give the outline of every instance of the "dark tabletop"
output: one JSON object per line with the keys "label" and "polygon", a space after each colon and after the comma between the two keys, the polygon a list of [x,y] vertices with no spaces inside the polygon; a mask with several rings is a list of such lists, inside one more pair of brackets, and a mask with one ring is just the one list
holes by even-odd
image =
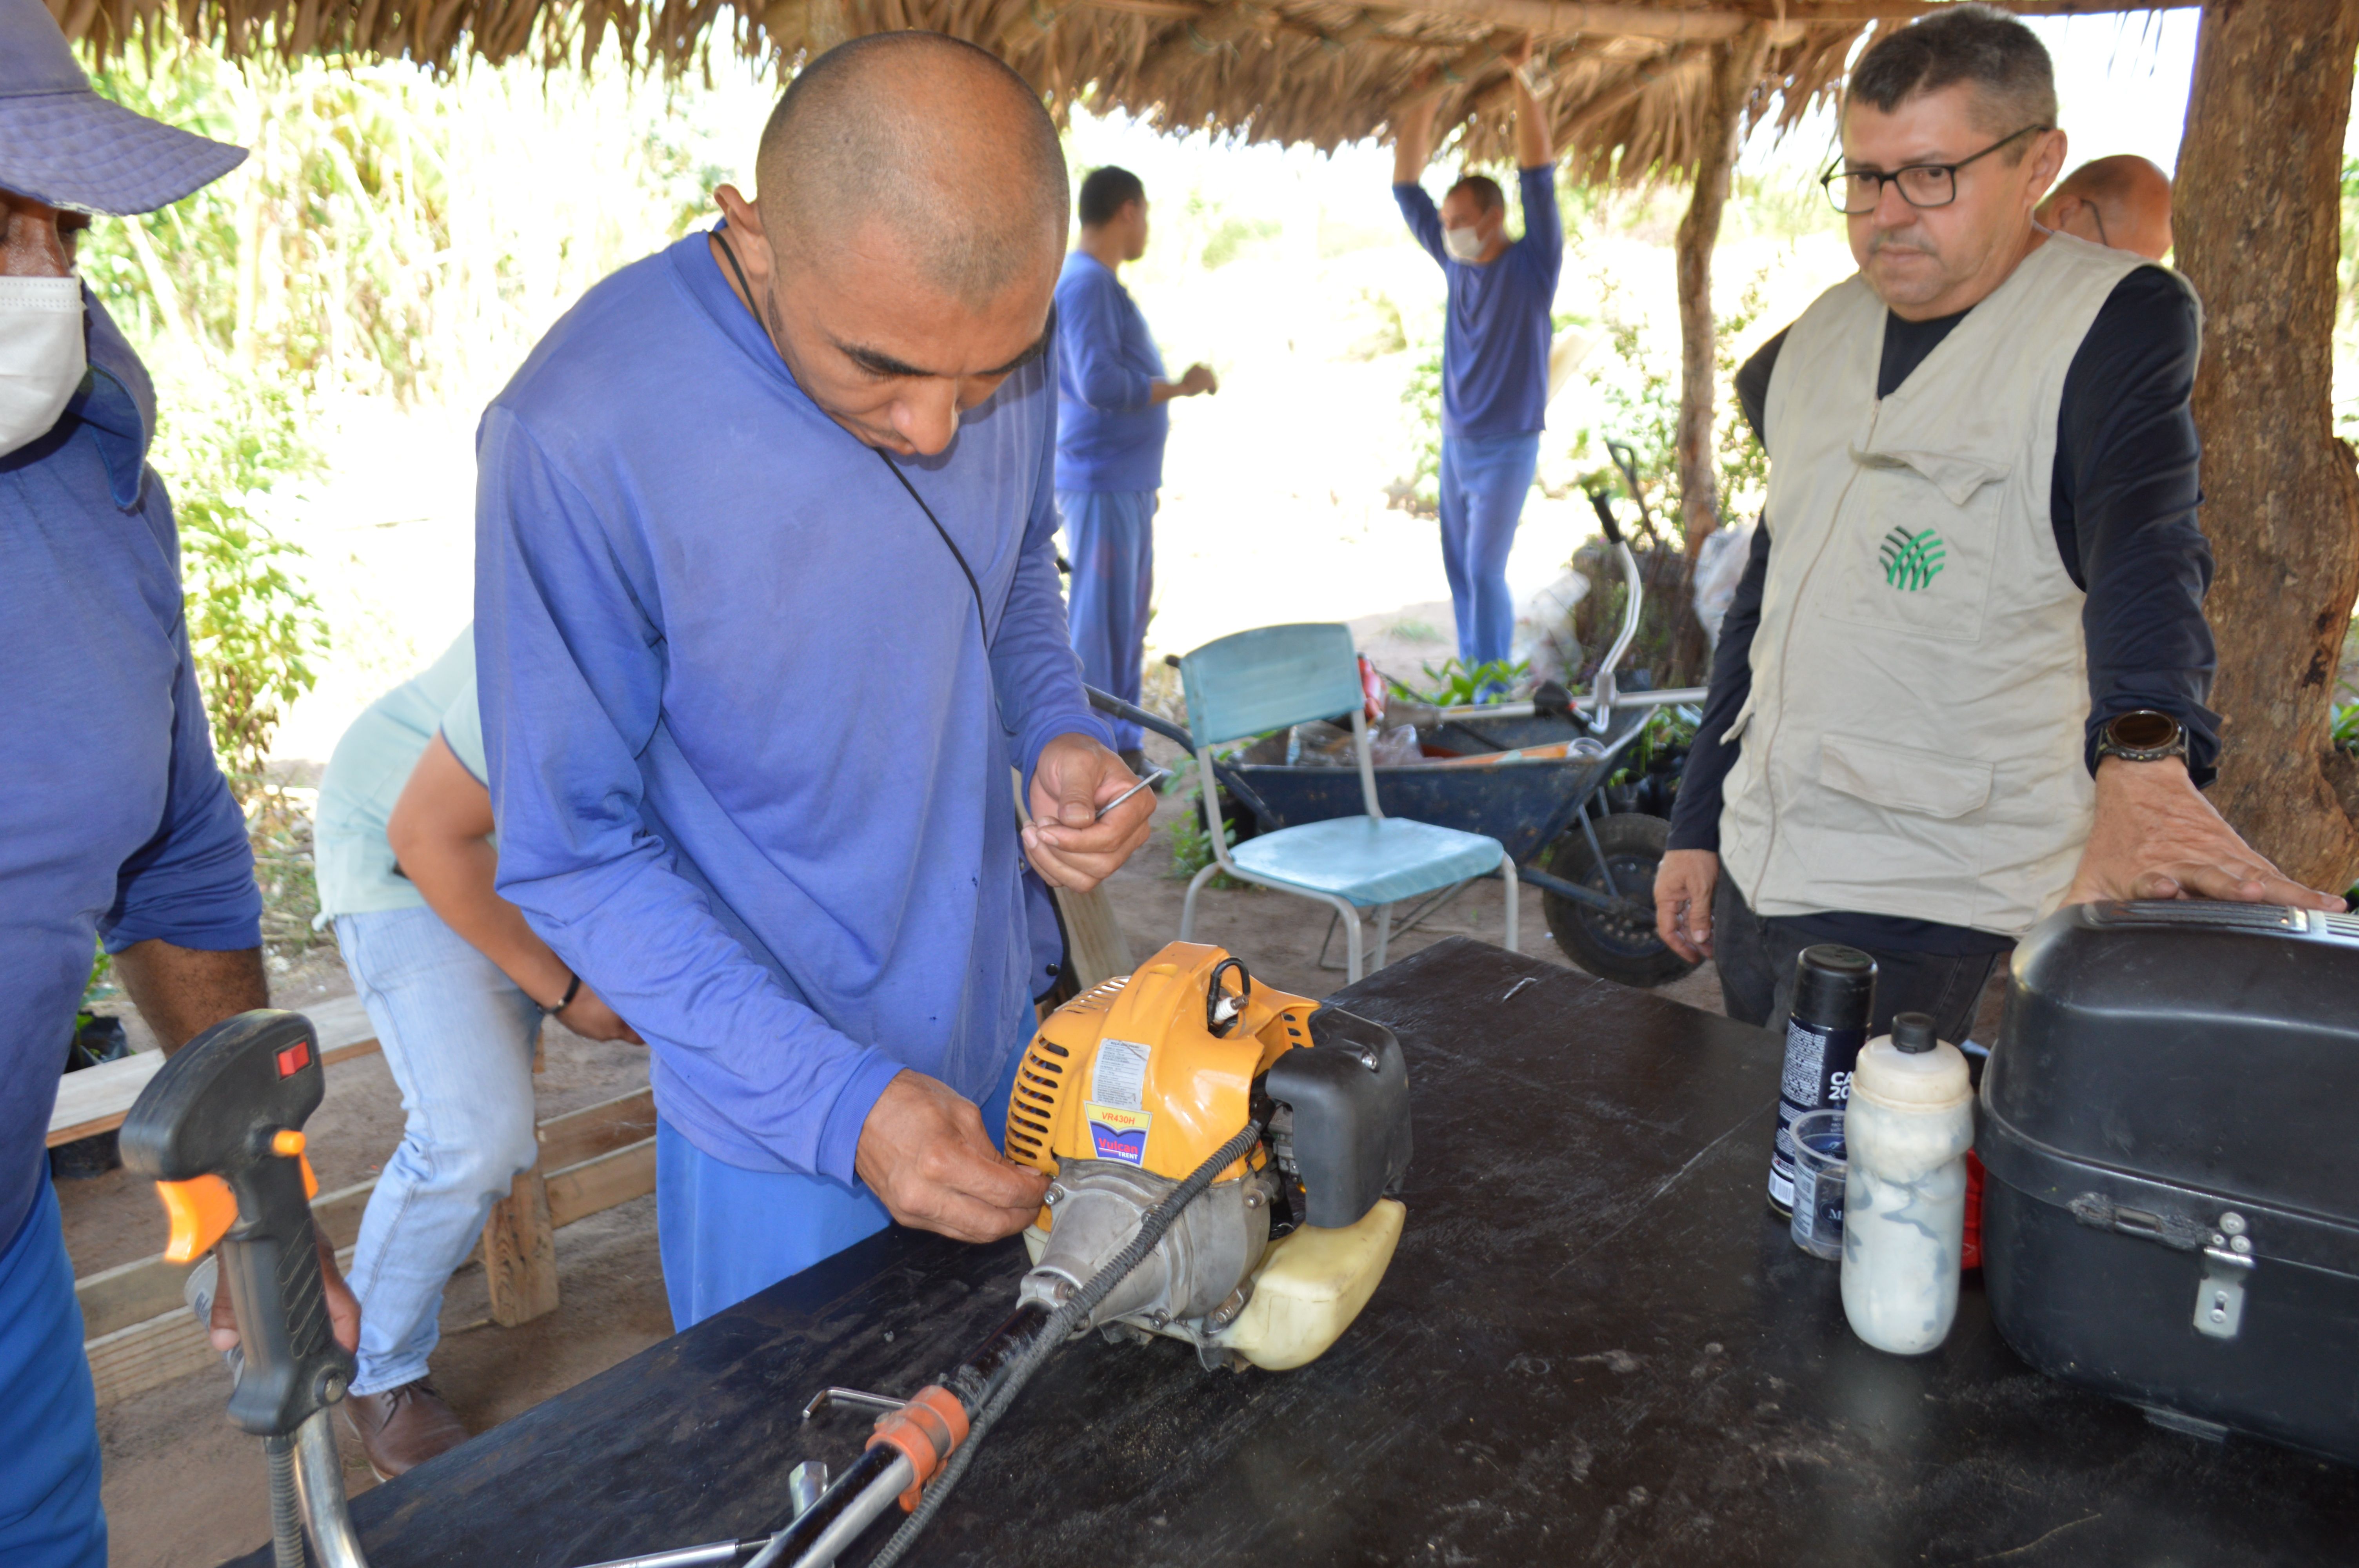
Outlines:
{"label": "dark tabletop", "polygon": [[[2136,1411],[2034,1374],[2000,1343],[1970,1277],[1955,1330],[1940,1352],[1908,1360],[1868,1350],[1844,1325],[1835,1266],[1799,1252],[1763,1204],[1779,1054],[1771,1034],[1550,965],[1456,938],[1394,965],[1332,999],[1392,1026],[1408,1054],[1416,1125],[1406,1235],[1370,1307],[1325,1357],[1298,1371],[1207,1374],[1180,1342],[1114,1346],[1090,1336],[1050,1361],[987,1444],[911,1563],[1041,1565],[1531,1563],[1863,1565],[2003,1563],[2014,1568],[2350,1563],[2359,1559],[2359,1473],[2252,1442],[2212,1444],[2150,1426]],[[806,1456],[842,1467],[866,1435],[863,1416],[798,1423],[805,1399],[831,1382],[906,1395],[950,1367],[1009,1311],[1024,1261],[1018,1242],[977,1249],[894,1229],[650,1349],[354,1503],[373,1568],[458,1563],[546,1568],[766,1530],[787,1511],[787,1473]],[[863,1565],[886,1533],[881,1526],[843,1562]]]}

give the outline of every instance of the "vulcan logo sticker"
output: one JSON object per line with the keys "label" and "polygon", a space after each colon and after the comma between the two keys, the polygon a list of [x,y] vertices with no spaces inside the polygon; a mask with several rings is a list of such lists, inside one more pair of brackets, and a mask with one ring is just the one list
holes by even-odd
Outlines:
{"label": "vulcan logo sticker", "polygon": [[1084,1110],[1096,1158],[1141,1167],[1153,1114],[1086,1101]]}
{"label": "vulcan logo sticker", "polygon": [[1917,591],[1927,588],[1944,568],[1946,547],[1935,530],[1929,528],[1914,535],[1896,525],[1883,540],[1879,553],[1887,585],[1904,591]]}

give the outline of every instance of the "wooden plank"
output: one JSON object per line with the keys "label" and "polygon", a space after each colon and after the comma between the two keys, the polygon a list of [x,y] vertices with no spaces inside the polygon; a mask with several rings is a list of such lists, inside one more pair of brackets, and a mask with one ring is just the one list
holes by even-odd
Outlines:
{"label": "wooden plank", "polygon": [[[86,1339],[94,1340],[179,1308],[187,1266],[168,1263],[158,1255],[129,1262],[76,1281],[76,1296],[83,1316]],[[654,1190],[654,1140],[647,1136],[561,1169],[547,1178],[547,1194],[552,1229],[642,1195]],[[340,1250],[354,1245],[374,1181],[321,1195],[313,1203],[314,1221]],[[623,1096],[613,1107],[635,1098]],[[617,1117],[615,1126],[629,1125]]]}
{"label": "wooden plank", "polygon": [[654,1133],[656,1118],[651,1088],[643,1088],[540,1122],[538,1128],[541,1168],[547,1172],[559,1171],[646,1139]]}
{"label": "wooden plank", "polygon": [[[184,1306],[177,1303],[168,1313],[89,1341],[85,1346],[98,1406],[102,1409],[128,1397],[208,1368],[223,1368],[223,1354],[212,1349],[207,1333]],[[222,1387],[225,1391],[229,1384],[224,1372]]]}
{"label": "wooden plank", "polygon": [[[145,1052],[62,1076],[49,1127],[46,1144],[52,1147],[118,1129],[146,1087],[166,1060],[161,1053]],[[345,996],[310,1004],[302,1011],[313,1024],[323,1064],[332,1065],[379,1050],[375,1029],[357,996]]]}
{"label": "wooden plank", "polygon": [[514,1177],[510,1196],[495,1203],[485,1225],[481,1243],[493,1322],[513,1327],[556,1309],[560,1297],[552,1224],[546,1184],[537,1164]]}
{"label": "wooden plank", "polygon": [[546,1180],[552,1225],[559,1227],[655,1191],[655,1140],[651,1137],[551,1174]]}
{"label": "wooden plank", "polygon": [[1063,916],[1068,944],[1067,960],[1073,966],[1075,982],[1084,991],[1115,976],[1130,974],[1136,967],[1132,950],[1103,883],[1085,893],[1060,886],[1051,890]]}
{"label": "wooden plank", "polygon": [[166,1060],[160,1052],[146,1052],[62,1076],[45,1141],[51,1147],[120,1128],[130,1108]]}

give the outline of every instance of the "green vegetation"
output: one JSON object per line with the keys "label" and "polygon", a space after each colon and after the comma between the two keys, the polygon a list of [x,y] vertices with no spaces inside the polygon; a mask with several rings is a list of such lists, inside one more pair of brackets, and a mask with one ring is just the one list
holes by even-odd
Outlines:
{"label": "green vegetation", "polygon": [[1415,687],[1397,678],[1388,676],[1392,689],[1401,696],[1437,707],[1466,706],[1481,700],[1484,694],[1519,690],[1529,685],[1532,672],[1527,661],[1492,661],[1469,667],[1454,656],[1436,665],[1425,665],[1420,667],[1428,684],[1424,688]]}
{"label": "green vegetation", "polygon": [[308,824],[266,773],[274,735],[332,655],[331,633],[298,533],[299,508],[324,467],[317,437],[355,395],[419,403],[478,403],[512,371],[546,325],[599,276],[685,232],[706,210],[706,190],[723,177],[671,109],[673,87],[617,70],[584,74],[466,65],[443,79],[407,65],[279,59],[266,51],[235,64],[210,48],[183,42],[92,70],[99,92],[135,111],[252,149],[245,165],[191,197],[142,218],[99,221],[81,242],[78,266],[151,371],[159,413],[149,460],[175,500],[190,646],[221,764],[249,818],[273,946],[308,945],[315,903]]}
{"label": "green vegetation", "polygon": [[[1609,352],[1593,353],[1585,370],[1607,413],[1601,427],[1578,427],[1571,443],[1581,487],[1614,493],[1625,488],[1605,449],[1609,438],[1628,443],[1654,518],[1666,539],[1684,546],[1676,448],[1680,405],[1679,365],[1658,361],[1647,347],[1641,320],[1627,311],[1617,292],[1609,286],[1600,302]],[[1734,393],[1735,345],[1766,308],[1766,272],[1751,278],[1734,308],[1721,314],[1716,322],[1714,459],[1719,519],[1722,525],[1756,512],[1767,493],[1767,455],[1743,418]]]}

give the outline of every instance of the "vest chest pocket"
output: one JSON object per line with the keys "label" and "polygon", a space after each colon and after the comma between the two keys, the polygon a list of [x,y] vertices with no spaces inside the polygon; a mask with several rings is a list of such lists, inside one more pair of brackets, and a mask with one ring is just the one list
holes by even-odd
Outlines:
{"label": "vest chest pocket", "polygon": [[1853,448],[1855,472],[1835,516],[1821,611],[1837,621],[1945,642],[1970,643],[1979,641],[2006,524],[2009,467],[1985,459],[1946,452],[1864,451]]}

